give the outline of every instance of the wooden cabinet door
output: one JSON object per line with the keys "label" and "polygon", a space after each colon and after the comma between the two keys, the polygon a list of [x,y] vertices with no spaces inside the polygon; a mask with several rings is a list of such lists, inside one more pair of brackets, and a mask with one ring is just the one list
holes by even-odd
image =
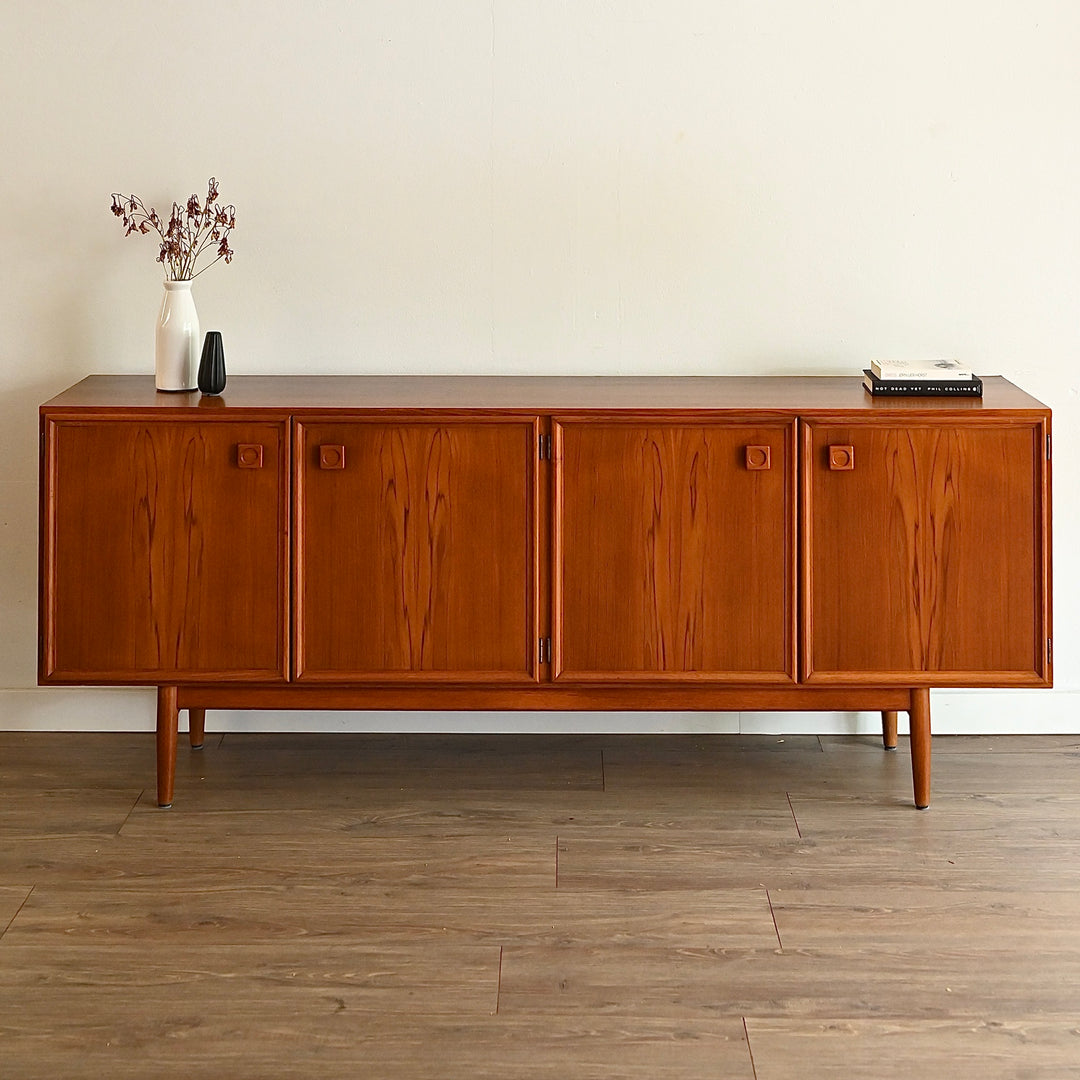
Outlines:
{"label": "wooden cabinet door", "polygon": [[297,427],[295,596],[296,608],[296,676],[303,681],[392,682],[529,682],[537,677],[537,421],[533,418],[402,418],[298,423]]}
{"label": "wooden cabinet door", "polygon": [[1045,424],[1039,421],[972,421],[964,423],[871,422],[806,423],[803,428],[804,502],[803,667],[808,682],[867,682],[921,685],[1036,685],[1049,680],[1048,501]]}
{"label": "wooden cabinet door", "polygon": [[287,676],[287,424],[263,423],[60,419],[47,422],[43,496],[42,681],[172,683],[223,679],[273,681]]}
{"label": "wooden cabinet door", "polygon": [[774,683],[793,682],[795,671],[795,548],[794,425],[790,422],[602,418],[557,420],[554,425],[555,487],[553,674],[560,683],[627,680]]}

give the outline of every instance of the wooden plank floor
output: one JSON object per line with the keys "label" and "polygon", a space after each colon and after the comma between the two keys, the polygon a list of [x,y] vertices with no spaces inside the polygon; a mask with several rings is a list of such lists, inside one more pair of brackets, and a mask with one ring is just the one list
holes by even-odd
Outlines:
{"label": "wooden plank floor", "polygon": [[1080,1077],[1080,737],[936,738],[933,807],[923,814],[912,809],[908,748],[887,755],[873,738],[656,736],[216,735],[196,754],[181,745],[173,810],[155,808],[152,735],[0,734],[0,1076],[5,1080],[111,1077],[272,1078],[728,1078],[754,1080],[911,1077],[1049,1078]]}

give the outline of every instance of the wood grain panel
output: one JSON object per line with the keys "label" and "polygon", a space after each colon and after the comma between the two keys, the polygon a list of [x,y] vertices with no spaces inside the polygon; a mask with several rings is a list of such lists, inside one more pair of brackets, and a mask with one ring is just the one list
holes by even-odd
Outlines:
{"label": "wood grain panel", "polygon": [[[554,610],[555,675],[559,682],[638,679],[784,682],[794,676],[792,428],[788,425],[633,423],[613,419],[584,423],[565,419],[554,422],[556,478]],[[771,469],[747,469],[746,447],[770,447]]]}
{"label": "wood grain panel", "polygon": [[1016,1017],[997,1007],[977,1015],[954,1019],[855,1019],[848,1017],[804,1021],[747,1017],[747,1031],[758,1080],[807,1080],[811,1077],[841,1077],[878,1080],[909,1080],[913,1077],[977,1077],[981,1080],[1073,1080],[1080,1072],[1080,1030],[1074,1022],[1026,1016]]}
{"label": "wood grain panel", "polygon": [[[314,880],[344,890],[397,887],[455,890],[474,888],[478,880],[509,891],[554,888],[557,857],[553,838],[526,836],[509,843],[506,837],[476,835],[440,841],[427,838],[388,837],[383,839],[346,834],[313,836],[310,831],[293,841],[287,832],[256,837],[245,831],[243,843],[233,842],[224,823],[210,823],[203,838],[196,816],[187,834],[178,836],[176,830],[133,827],[131,832],[112,838],[75,836],[11,841],[0,850],[0,879],[17,883],[88,880],[104,884],[165,881],[168,888],[175,888],[181,878],[192,891],[211,886],[215,879],[237,875],[249,888],[287,887]],[[145,817],[169,818],[147,805]]]}
{"label": "wood grain panel", "polygon": [[624,799],[649,797],[700,798],[705,806],[711,798],[723,804],[752,797],[755,790],[761,792],[761,807],[773,809],[768,792],[780,797],[777,804],[788,808],[789,792],[869,792],[886,799],[910,796],[911,772],[906,754],[885,754],[879,739],[875,739],[873,752],[860,750],[857,761],[847,754],[827,754],[790,736],[774,739],[777,745],[769,751],[749,744],[746,750],[737,750],[741,738],[724,735],[707,739],[683,737],[682,745],[676,740],[657,741],[650,755],[648,746],[630,750],[615,742],[604,751],[605,790]]}
{"label": "wood grain panel", "polygon": [[790,817],[784,822],[778,811],[776,818],[755,829],[749,825],[736,827],[729,836],[723,828],[714,832],[698,829],[683,837],[671,837],[644,830],[603,831],[584,829],[559,835],[559,888],[573,891],[617,891],[640,890],[672,892],[683,890],[750,888],[771,876],[785,883],[797,882],[799,870],[807,868],[807,862],[798,858],[801,845]]}
{"label": "wood grain panel", "polygon": [[0,950],[0,1015],[17,1011],[17,1002],[31,996],[51,1002],[58,1015],[90,1008],[90,998],[100,997],[130,1008],[138,1000],[140,1008],[168,1015],[184,1003],[195,1012],[216,1012],[237,997],[257,997],[264,1008],[329,1013],[337,1003],[346,1011],[489,1015],[496,1009],[500,950],[494,946],[399,946],[303,940],[237,948],[205,940],[160,946],[151,951],[139,942],[88,943],[72,949],[4,943]]}
{"label": "wood grain panel", "polygon": [[[49,425],[44,500],[43,681],[177,682],[192,678],[272,681],[285,678],[287,662],[287,443],[284,423],[220,422],[61,421]],[[241,442],[265,446],[264,468],[240,469],[236,456]]]}
{"label": "wood grain panel", "polygon": [[955,1010],[974,1016],[1021,1015],[1075,1021],[1075,987],[1080,979],[1080,952],[1042,953],[1036,966],[1024,952],[985,949],[975,943],[957,945],[948,951],[909,949],[768,950],[506,947],[503,954],[499,1014],[528,1016],[602,1012],[608,1015],[664,1017],[730,1015],[786,1017],[840,1016],[870,1019],[885,1017],[940,1018]]}
{"label": "wood grain panel", "polygon": [[0,844],[18,839],[87,836],[111,837],[117,834],[139,799],[139,789],[111,789],[104,787],[89,790],[54,787],[38,789],[24,787],[17,791],[6,789],[0,792]]}
{"label": "wood grain panel", "polygon": [[37,887],[26,904],[27,890],[0,890],[0,931],[19,912],[5,939],[5,945],[53,944],[58,950],[107,941],[181,944],[184,940],[211,937],[216,944],[244,945],[252,942],[301,941],[376,943],[408,946],[534,944],[562,945],[611,943],[640,946],[772,948],[778,941],[764,888],[668,893],[536,891],[503,887],[478,877],[472,887],[453,890],[382,885],[376,888],[343,890],[340,885],[321,881],[234,885],[213,881],[194,884],[177,874],[146,882]]}
{"label": "wood grain panel", "polygon": [[[406,788],[417,798],[437,798],[439,793],[499,791],[589,791],[603,788],[601,745],[586,739],[578,746],[555,735],[516,735],[508,740],[504,735],[402,733],[391,737],[353,733],[230,733],[225,735],[222,744],[205,766],[230,776],[241,789],[261,786],[271,793],[282,779],[289,788],[299,773],[314,773],[327,780],[340,776],[343,791],[361,786],[367,799],[388,786],[397,793]],[[305,796],[302,785],[281,808],[325,807],[318,790]]]}
{"label": "wood grain panel", "polygon": [[[602,413],[614,410],[654,411],[667,408],[701,413],[761,409],[804,415],[810,412],[843,410],[883,416],[973,417],[1001,410],[1045,411],[1045,406],[1001,376],[985,376],[982,398],[919,398],[875,397],[864,391],[862,376],[470,376],[405,375],[230,376],[225,391],[209,405],[217,412],[259,409],[290,413],[320,413],[335,409],[378,410],[516,410],[523,413],[580,411]],[[43,405],[49,412],[92,409],[137,409],[163,414],[207,415],[208,400],[196,394],[164,394],[155,392],[153,376],[91,375]]]}
{"label": "wood grain panel", "polygon": [[[433,422],[406,418],[390,421],[297,424],[296,672],[301,681],[448,680],[524,682],[535,678],[537,640],[536,489],[537,423],[531,420]],[[344,446],[345,468],[326,471],[318,466],[321,445]]]}
{"label": "wood grain panel", "polygon": [[1037,949],[1050,940],[1068,951],[1080,951],[1080,895],[1069,889],[961,889],[937,887],[916,888],[860,885],[846,888],[795,889],[770,889],[770,899],[780,939],[786,949],[823,948],[902,948],[917,940],[923,948],[946,950],[955,946],[958,925],[966,926],[970,939],[1009,944],[1010,949]]}
{"label": "wood grain panel", "polygon": [[[138,792],[139,784],[130,777],[150,764],[152,738],[146,732],[128,733],[67,731],[59,747],[50,732],[29,732],[5,732],[0,735],[0,797],[8,796],[12,812],[18,807],[15,801],[20,792],[28,796],[22,807],[27,810],[42,793],[71,788],[73,781],[93,790],[100,799],[106,791],[133,791],[133,800]],[[153,694],[144,690],[139,697],[152,706]],[[78,762],[77,772],[72,771],[72,762]]]}
{"label": "wood grain panel", "polygon": [[[837,821],[846,814],[850,824],[824,832],[807,825],[803,836],[797,835],[796,817],[801,828],[807,800],[793,794],[795,817],[788,816],[790,832],[785,836],[779,807],[759,829],[716,830],[688,829],[682,837],[655,830],[560,830],[559,889],[643,889],[664,890],[748,887],[763,881],[784,888],[833,888],[840,879],[851,889],[980,889],[992,882],[1007,890],[1075,890],[1080,882],[1080,865],[1059,855],[1074,842],[1066,826],[1064,841],[1051,836],[1054,825],[991,829],[986,824],[939,835],[920,827],[922,818],[940,819],[952,811],[955,800],[940,797],[940,814],[920,815],[899,796],[879,809],[864,828],[860,807],[841,801],[834,812]],[[747,805],[759,797],[748,784],[739,798],[725,798],[720,811],[727,817],[733,805]]]}
{"label": "wood grain panel", "polygon": [[[994,855],[994,840],[1007,832],[1019,846],[1028,845],[1031,854],[1022,862],[1034,872],[1038,865],[1040,847],[1052,846],[1061,841],[1080,846],[1080,795],[1045,792],[1062,776],[1046,768],[1042,794],[1021,794],[1021,778],[1013,789],[998,777],[999,790],[1007,787],[1007,793],[941,791],[941,800],[947,814],[931,815],[913,833],[896,841],[928,853],[943,844],[950,857],[956,853],[961,836],[968,845],[971,858],[981,851]],[[888,819],[895,814],[896,803],[888,797],[835,792],[826,796],[793,790],[789,798],[804,837],[855,840],[884,828]],[[1026,771],[1037,777],[1039,770],[1037,762]],[[993,774],[992,768],[982,767],[987,781]]]}
{"label": "wood grain panel", "polygon": [[[1043,493],[1044,437],[1040,424],[1017,423],[927,426],[880,424],[821,425],[804,425],[805,532],[807,537],[803,582],[805,670],[809,681],[982,685],[1041,684],[1047,676],[1046,566]],[[827,462],[829,445],[853,444],[856,464],[852,471],[830,471]]]}
{"label": "wood grain panel", "polygon": [[5,1029],[5,1057],[21,1080],[146,1080],[149,1062],[163,1061],[159,1070],[189,1080],[298,1080],[356,1080],[359,1076],[388,1080],[548,1080],[700,1080],[707,1077],[754,1080],[741,1017],[660,1019],[593,1016],[535,1018],[464,1015],[448,1017],[413,1011],[366,1013],[339,1009],[334,995],[301,1010],[260,995],[235,994],[231,999],[214,998],[212,1012],[177,999],[165,1013],[148,1011],[162,1003],[157,995],[148,999],[146,1011],[111,994],[96,1001],[81,997],[78,1008],[62,1012],[74,995],[35,1001],[32,1009],[20,1009],[20,1026]]}
{"label": "wood grain panel", "polygon": [[877,711],[884,708],[905,709],[910,705],[910,692],[906,687],[769,685],[728,685],[694,680],[691,674],[686,680],[647,684],[628,678],[625,684],[567,683],[514,686],[478,685],[364,686],[360,693],[354,687],[312,683],[291,683],[286,687],[204,685],[179,688],[181,707],[198,705],[218,709],[404,709],[449,711],[472,710],[577,711],[724,711],[757,710]]}

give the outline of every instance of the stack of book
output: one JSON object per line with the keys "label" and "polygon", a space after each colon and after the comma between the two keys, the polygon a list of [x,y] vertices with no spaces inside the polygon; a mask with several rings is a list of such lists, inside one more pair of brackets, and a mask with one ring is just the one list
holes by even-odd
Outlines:
{"label": "stack of book", "polygon": [[900,360],[876,360],[871,362],[870,368],[864,370],[864,386],[872,395],[911,396],[982,396],[982,382],[969,367],[954,359],[928,360]]}

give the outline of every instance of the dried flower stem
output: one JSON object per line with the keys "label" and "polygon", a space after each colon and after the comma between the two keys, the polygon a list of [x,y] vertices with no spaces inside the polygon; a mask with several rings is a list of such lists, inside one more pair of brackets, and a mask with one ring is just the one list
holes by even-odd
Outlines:
{"label": "dried flower stem", "polygon": [[[148,211],[141,199],[134,195],[112,194],[112,213],[122,219],[126,235],[156,232],[161,241],[157,260],[165,266],[167,280],[192,280],[218,261],[231,262],[234,253],[228,243],[230,232],[235,226],[235,209],[232,205],[220,206],[218,202],[218,188],[216,178],[209,179],[205,203],[201,204],[197,195],[191,195],[183,207],[174,201],[168,223],[164,221],[152,206]],[[216,244],[217,256],[198,271],[195,266],[204,253]]]}

